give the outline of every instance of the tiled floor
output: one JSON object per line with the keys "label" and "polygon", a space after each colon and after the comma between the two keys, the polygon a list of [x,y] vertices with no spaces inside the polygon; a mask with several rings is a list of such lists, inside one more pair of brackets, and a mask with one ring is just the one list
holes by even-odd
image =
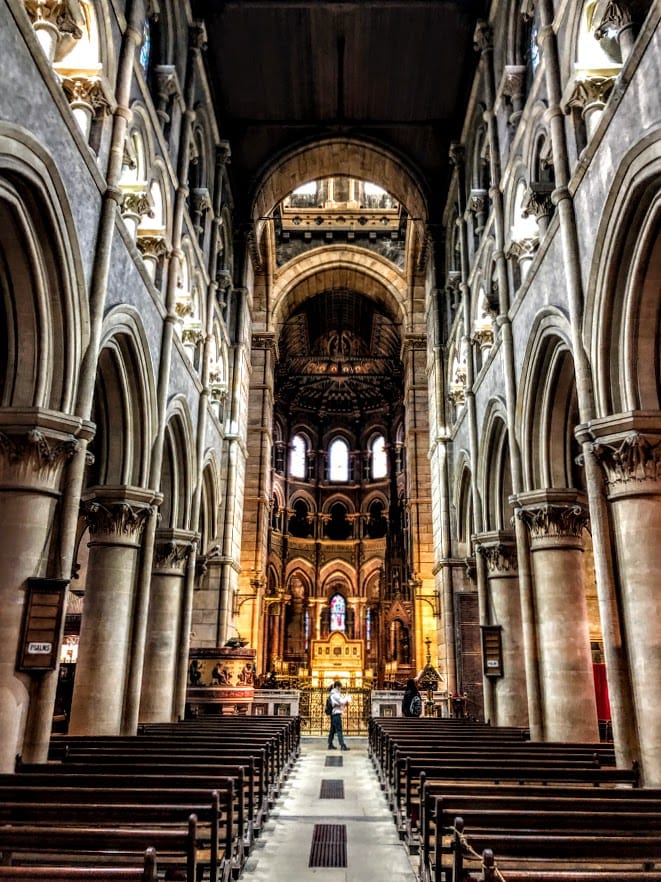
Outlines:
{"label": "tiled floor", "polygon": [[[399,838],[385,799],[367,754],[367,743],[365,738],[347,739],[352,750],[346,752],[326,750],[326,738],[303,738],[301,756],[267,822],[265,830],[248,859],[242,878],[246,882],[306,882],[313,879],[325,882],[375,882],[386,879],[390,882],[414,882],[415,876],[409,856]],[[346,825],[347,851],[347,868],[308,867],[314,824]],[[320,798],[321,780],[344,781],[344,799]],[[325,766],[325,758],[342,757],[342,767]]]}

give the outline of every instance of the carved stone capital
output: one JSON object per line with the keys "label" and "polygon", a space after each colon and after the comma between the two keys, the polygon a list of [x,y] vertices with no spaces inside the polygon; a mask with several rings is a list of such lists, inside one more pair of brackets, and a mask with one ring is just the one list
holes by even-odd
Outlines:
{"label": "carved stone capital", "polygon": [[182,342],[186,345],[195,347],[204,341],[205,336],[202,328],[200,322],[192,322],[184,327],[182,334]]}
{"label": "carved stone capital", "polygon": [[516,241],[512,241],[506,253],[507,258],[513,257],[520,262],[527,259],[529,260],[533,258],[539,246],[539,239],[536,237],[529,237]]}
{"label": "carved stone capital", "polygon": [[71,11],[69,0],[24,0],[25,7],[35,29],[44,24],[54,26],[61,35],[67,34],[76,39],[80,39],[83,34]]}
{"label": "carved stone capital", "polygon": [[217,161],[223,165],[231,163],[231,149],[230,142],[226,140],[221,140],[217,146],[216,153]]}
{"label": "carved stone capital", "polygon": [[516,511],[516,517],[523,521],[529,530],[533,551],[536,542],[538,546],[559,545],[568,545],[581,546],[583,530],[587,528],[589,523],[589,516],[585,498],[577,491],[569,489],[565,490],[536,491],[519,495],[516,500],[519,506]]}
{"label": "carved stone capital", "polygon": [[472,338],[473,341],[478,344],[481,350],[487,350],[494,346],[494,334],[493,327],[489,326],[482,326],[477,328],[473,331]]}
{"label": "carved stone capital", "polygon": [[496,532],[477,535],[476,551],[485,559],[488,573],[491,577],[510,577],[518,575],[518,563],[516,543],[513,534]]}
{"label": "carved stone capital", "polygon": [[263,350],[275,353],[277,350],[277,345],[275,335],[276,334],[264,332],[257,332],[252,334],[251,341],[251,350]]}
{"label": "carved stone capital", "polygon": [[219,291],[226,292],[232,285],[232,275],[230,271],[226,269],[219,269],[216,274],[216,283]]}
{"label": "carved stone capital", "polygon": [[110,544],[115,540],[123,540],[120,544],[128,544],[139,545],[144,528],[149,518],[154,512],[154,506],[141,504],[126,500],[112,499],[102,501],[97,497],[85,499],[81,504],[81,509],[90,530],[90,534],[95,540]]}
{"label": "carved stone capital", "polygon": [[524,95],[527,72],[527,68],[523,65],[505,65],[500,87],[500,92],[501,96],[511,99]]}
{"label": "carved stone capital", "polygon": [[71,435],[55,435],[35,426],[19,432],[0,432],[0,483],[9,486],[21,486],[32,489],[55,490],[59,481],[61,469],[80,449],[80,441]]}
{"label": "carved stone capital", "polygon": [[458,142],[454,142],[450,144],[449,154],[449,158],[452,165],[458,168],[464,166],[466,159],[466,152],[465,145]]}
{"label": "carved stone capital", "polygon": [[473,189],[471,192],[467,207],[468,211],[479,216],[484,216],[488,208],[489,200],[487,191],[483,189]]}
{"label": "carved stone capital", "polygon": [[210,194],[208,188],[194,188],[191,193],[190,199],[193,212],[200,215],[205,213],[212,208],[212,204]]}
{"label": "carved stone capital", "polygon": [[603,108],[607,102],[616,80],[616,75],[593,75],[580,73],[576,75],[572,82],[562,105],[564,112],[569,113],[573,107],[580,108],[584,115],[587,108]]}
{"label": "carved stone capital", "polygon": [[618,40],[620,33],[624,30],[631,27],[638,19],[632,6],[631,0],[608,0],[600,10],[601,3],[596,7],[594,23],[597,25],[594,31],[595,39],[600,40],[610,34],[614,34]]}
{"label": "carved stone capital", "polygon": [[175,66],[173,65],[157,65],[154,70],[155,79],[158,95],[164,98],[170,98],[174,96],[181,97],[181,89]]}
{"label": "carved stone capital", "polygon": [[154,545],[153,562],[153,570],[161,572],[167,571],[171,574],[182,575],[185,571],[188,560],[194,548],[195,534],[182,531],[164,530],[159,530],[156,534]]}
{"label": "carved stone capital", "polygon": [[199,51],[203,51],[206,49],[208,41],[206,27],[203,21],[195,21],[189,28],[189,48]]}
{"label": "carved stone capital", "polygon": [[622,495],[661,492],[661,437],[633,431],[616,440],[610,441],[597,441],[592,444],[592,451],[604,470],[610,495]]}
{"label": "carved stone capital", "polygon": [[123,216],[132,216],[136,218],[141,218],[146,216],[153,217],[154,215],[151,198],[148,189],[144,188],[133,190],[125,189],[125,187],[120,185],[123,192],[121,207],[121,212]]}
{"label": "carved stone capital", "polygon": [[465,384],[453,383],[449,384],[448,398],[455,407],[460,407],[465,403],[466,397],[466,391]]}
{"label": "carved stone capital", "polygon": [[165,234],[159,233],[154,233],[147,231],[143,232],[139,231],[136,244],[142,256],[157,261],[164,257],[168,257],[170,253],[170,247]]}
{"label": "carved stone capital", "polygon": [[533,215],[538,221],[542,218],[548,217],[553,213],[554,207],[551,196],[555,186],[551,183],[531,182],[528,187],[524,195],[522,207],[522,214],[524,218]]}
{"label": "carved stone capital", "polygon": [[474,49],[479,52],[482,53],[493,49],[493,29],[486,20],[479,20],[474,33]]}
{"label": "carved stone capital", "polygon": [[112,113],[115,106],[115,102],[105,81],[100,77],[77,72],[65,73],[60,70],[62,87],[72,108],[79,106],[90,107],[96,116],[108,115]]}

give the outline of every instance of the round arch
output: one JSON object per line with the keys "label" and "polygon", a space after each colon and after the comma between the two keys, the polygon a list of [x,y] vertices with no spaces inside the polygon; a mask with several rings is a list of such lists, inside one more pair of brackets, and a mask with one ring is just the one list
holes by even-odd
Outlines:
{"label": "round arch", "polygon": [[594,368],[597,418],[629,410],[657,410],[661,408],[661,375],[658,329],[661,318],[661,298],[659,292],[659,280],[661,273],[661,130],[657,129],[624,158],[616,174],[595,239],[595,251],[587,290],[584,335]]}
{"label": "round arch", "polygon": [[378,144],[358,139],[338,137],[318,140],[310,144],[304,144],[279,157],[263,170],[256,188],[252,206],[252,214],[259,240],[264,223],[271,215],[275,206],[298,186],[308,181],[340,174],[376,183],[394,196],[406,209],[415,224],[420,244],[424,243],[424,232],[428,215],[427,200],[418,176],[397,155]]}
{"label": "round arch", "polygon": [[[0,363],[1,398],[3,407],[38,407],[70,414],[82,408],[81,416],[87,417],[86,403],[77,402],[77,379],[80,363],[89,341],[89,321],[86,286],[78,239],[66,191],[52,158],[24,130],[0,121],[0,304],[0,330],[7,342],[4,357]],[[20,299],[8,295],[11,290],[21,291]]]}

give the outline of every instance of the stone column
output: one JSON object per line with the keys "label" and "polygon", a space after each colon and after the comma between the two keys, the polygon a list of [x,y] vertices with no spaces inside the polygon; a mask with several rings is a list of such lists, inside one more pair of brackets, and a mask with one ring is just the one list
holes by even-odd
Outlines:
{"label": "stone column", "polygon": [[493,725],[528,727],[528,707],[526,693],[526,677],[525,664],[520,663],[524,655],[524,646],[518,575],[516,540],[513,532],[496,531],[479,535],[476,550],[486,559],[488,592],[491,623],[502,627],[502,659],[503,677],[492,678],[495,688]]}
{"label": "stone column", "polygon": [[139,718],[140,722],[170,722],[176,718],[174,704],[175,684],[177,669],[177,652],[182,636],[184,583],[188,559],[196,536],[189,531],[171,530],[157,530],[153,563]]}
{"label": "stone column", "polygon": [[76,678],[74,688],[70,728],[70,734],[97,734],[114,735],[120,733],[124,707],[137,573],[139,569],[141,544],[144,526],[152,512],[153,492],[131,487],[99,487],[86,496],[82,507],[90,528],[89,557]]}
{"label": "stone column", "polygon": [[47,575],[48,549],[64,468],[79,446],[74,436],[80,428],[80,421],[49,413],[47,424],[37,425],[39,415],[35,413],[32,426],[7,425],[8,421],[15,419],[18,424],[24,415],[16,417],[8,410],[3,412],[0,436],[0,566],[3,576],[0,586],[0,755],[0,772],[13,772],[16,753],[21,753],[33,676],[16,670],[24,607],[26,582],[29,577]]}
{"label": "stone column", "polygon": [[581,494],[572,489],[534,491],[520,494],[517,499],[517,515],[529,530],[534,584],[535,623],[538,639],[544,737],[548,741],[598,741],[599,737],[584,580],[582,533],[588,522],[587,510]]}
{"label": "stone column", "polygon": [[624,644],[628,659],[639,744],[642,772],[645,786],[661,786],[661,701],[661,594],[658,587],[661,569],[661,415],[657,413],[621,414],[589,422],[589,431],[594,439],[593,450],[605,471],[609,506],[612,517]]}

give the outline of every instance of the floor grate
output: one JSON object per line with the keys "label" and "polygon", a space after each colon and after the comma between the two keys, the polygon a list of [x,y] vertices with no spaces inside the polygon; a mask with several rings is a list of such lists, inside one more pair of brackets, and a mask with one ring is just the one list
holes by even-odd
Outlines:
{"label": "floor grate", "polygon": [[331,756],[333,757],[325,757],[325,767],[343,767],[343,757]]}
{"label": "floor grate", "polygon": [[341,779],[322,779],[319,799],[344,799],[344,781]]}
{"label": "floor grate", "polygon": [[346,824],[314,824],[308,867],[347,867],[346,830]]}

